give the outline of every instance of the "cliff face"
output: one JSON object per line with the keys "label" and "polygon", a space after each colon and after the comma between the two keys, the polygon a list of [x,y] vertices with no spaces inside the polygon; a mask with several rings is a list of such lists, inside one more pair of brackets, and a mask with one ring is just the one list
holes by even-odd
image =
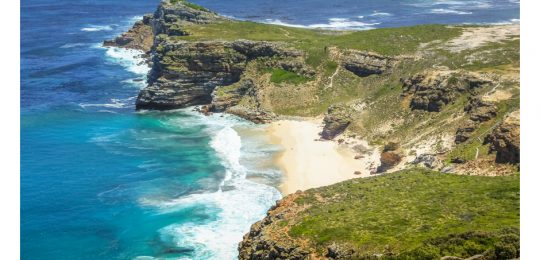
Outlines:
{"label": "cliff face", "polygon": [[508,115],[498,127],[496,127],[492,133],[486,137],[485,142],[491,144],[490,149],[492,152],[496,152],[496,161],[500,163],[520,163],[520,112],[521,111],[517,110]]}
{"label": "cliff face", "polygon": [[145,15],[142,21],[137,21],[131,29],[119,36],[112,40],[108,40],[104,41],[103,46],[109,46],[120,47],[132,49],[140,50],[146,53],[150,52],[154,42],[154,34],[150,22],[152,18],[152,15]]}
{"label": "cliff face", "polygon": [[[227,86],[238,82],[244,72],[249,61],[260,58],[285,57],[299,54],[288,50],[277,44],[262,41],[258,42],[241,40],[232,42],[222,41],[187,42],[177,42],[171,43],[165,38],[156,44],[156,49],[153,59],[153,65],[149,77],[149,86],[142,90],[138,96],[136,105],[137,109],[157,109],[164,110],[211,103],[213,90],[219,86]],[[216,99],[216,110],[223,109],[224,101]],[[253,83],[246,83],[238,91],[245,92]],[[227,106],[233,106],[230,102]]]}

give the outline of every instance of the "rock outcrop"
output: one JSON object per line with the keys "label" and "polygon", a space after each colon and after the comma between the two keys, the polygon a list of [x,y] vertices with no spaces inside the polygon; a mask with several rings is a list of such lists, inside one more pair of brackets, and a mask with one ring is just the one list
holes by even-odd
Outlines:
{"label": "rock outcrop", "polygon": [[142,21],[137,21],[131,29],[112,40],[106,40],[103,42],[103,46],[109,46],[120,47],[139,50],[146,52],[150,51],[153,45],[154,40],[154,36],[150,22],[152,15],[145,15]]}
{"label": "rock outcrop", "polygon": [[287,231],[275,223],[283,219],[290,218],[302,209],[293,201],[302,194],[298,192],[286,197],[279,201],[268,211],[267,215],[263,220],[259,221],[252,225],[250,231],[243,238],[238,247],[239,253],[239,259],[244,260],[260,260],[289,259],[298,260],[309,259],[310,250],[305,248],[298,240],[293,239],[287,235]]}
{"label": "rock outcrop", "polygon": [[469,115],[471,120],[477,122],[482,122],[487,121],[497,116],[497,107],[493,102],[484,101],[478,97],[474,97],[470,98],[467,104],[464,109]]}
{"label": "rock outcrop", "polygon": [[392,168],[397,165],[401,162],[403,156],[402,153],[399,148],[399,144],[398,144],[394,142],[388,142],[390,143],[386,144],[381,154],[380,159],[380,166],[377,168],[377,172],[384,172]]}
{"label": "rock outcrop", "polygon": [[330,140],[334,139],[336,136],[344,132],[351,122],[352,118],[351,117],[351,110],[348,106],[344,105],[333,105],[328,108],[328,111],[325,116],[323,120],[324,126],[322,133],[321,131],[321,136],[323,139]]}
{"label": "rock outcrop", "polygon": [[227,19],[217,14],[206,9],[184,1],[163,1],[156,10],[150,22],[153,29],[154,35],[165,34],[171,36],[177,36],[190,35],[183,27],[186,23],[199,24],[208,24],[225,20]]}
{"label": "rock outcrop", "polygon": [[477,128],[477,123],[471,120],[467,120],[463,125],[458,128],[456,132],[455,141],[453,141],[457,144],[463,143],[470,139],[474,132]]}
{"label": "rock outcrop", "polygon": [[430,169],[435,169],[442,168],[443,164],[442,163],[437,157],[436,155],[432,154],[421,154],[417,156],[416,157],[411,163],[416,165],[420,165]]}
{"label": "rock outcrop", "polygon": [[381,74],[389,70],[396,64],[397,60],[394,58],[373,53],[361,51],[348,51],[343,58],[343,67],[348,70],[360,77],[366,77],[372,75]]}
{"label": "rock outcrop", "polygon": [[410,109],[424,110],[432,112],[438,112],[446,105],[456,100],[459,95],[470,93],[474,94],[474,90],[492,82],[490,80],[484,79],[477,75],[472,73],[449,71],[435,71],[431,72],[417,74],[409,78],[402,80],[403,86],[403,92],[402,96],[411,96]]}
{"label": "rock outcrop", "polygon": [[[153,60],[152,70],[149,75],[148,86],[140,92],[136,104],[137,109],[157,109],[162,110],[180,108],[194,105],[207,104],[211,103],[213,90],[219,86],[227,86],[238,82],[246,67],[248,61],[258,58],[267,57],[287,57],[301,54],[287,49],[278,44],[261,41],[250,41],[242,40],[231,42],[224,41],[182,42],[170,42],[165,38],[157,45]],[[219,110],[222,103],[218,103]]]}
{"label": "rock outcrop", "polygon": [[518,110],[509,114],[498,127],[495,128],[492,133],[488,135],[485,139],[485,143],[490,143],[491,145],[490,149],[492,152],[496,152],[496,162],[501,163],[511,163],[516,164],[520,162],[520,111]]}
{"label": "rock outcrop", "polygon": [[498,109],[496,105],[491,102],[484,101],[480,98],[476,96],[470,98],[467,104],[465,105],[464,110],[467,114],[469,118],[463,125],[458,128],[456,132],[455,143],[458,144],[463,143],[469,139],[478,128],[481,123],[492,119],[496,117]]}

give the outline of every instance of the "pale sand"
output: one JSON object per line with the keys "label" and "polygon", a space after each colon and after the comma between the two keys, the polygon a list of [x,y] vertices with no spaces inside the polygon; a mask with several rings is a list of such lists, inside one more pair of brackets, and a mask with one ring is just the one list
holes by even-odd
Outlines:
{"label": "pale sand", "polygon": [[[354,159],[355,155],[360,154],[352,149],[347,145],[331,141],[318,141],[319,137],[319,132],[322,131],[321,120],[320,120],[301,121],[283,120],[272,123],[267,129],[272,141],[282,146],[284,150],[277,158],[278,165],[285,174],[283,182],[280,187],[281,191],[284,195],[293,193],[298,190],[302,190],[329,185],[356,177],[366,177],[370,175],[370,171],[375,167],[371,162],[378,161],[378,152],[367,152],[363,154],[364,158],[358,159]],[[355,175],[354,171],[360,171],[361,175]],[[366,147],[368,143],[365,142],[361,144]]]}

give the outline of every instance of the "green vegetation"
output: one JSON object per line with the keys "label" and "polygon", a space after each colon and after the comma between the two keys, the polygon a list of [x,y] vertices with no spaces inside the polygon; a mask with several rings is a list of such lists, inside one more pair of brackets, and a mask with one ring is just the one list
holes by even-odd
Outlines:
{"label": "green vegetation", "polygon": [[375,52],[385,55],[414,54],[422,43],[426,43],[437,40],[445,41],[460,35],[462,29],[457,27],[449,27],[442,25],[424,25],[408,27],[382,29],[352,32],[346,31],[331,31],[296,28],[244,21],[229,21],[219,23],[200,25],[187,25],[186,30],[193,33],[186,37],[181,37],[182,40],[234,40],[239,39],[273,41],[279,41],[289,43],[296,48],[306,51],[308,55],[306,62],[316,68],[327,56],[328,47],[333,46],[341,48],[355,49]]}
{"label": "green vegetation", "polygon": [[487,155],[489,151],[489,144],[484,144],[484,139],[502,120],[506,115],[515,110],[519,108],[519,99],[512,99],[505,102],[501,102],[497,104],[498,110],[497,116],[493,119],[484,123],[480,124],[477,130],[473,134],[467,141],[456,146],[453,150],[448,153],[447,158],[447,164],[454,158],[460,158],[466,160],[474,160],[476,156],[477,148],[479,156]]}
{"label": "green vegetation", "polygon": [[196,10],[202,11],[206,11],[208,12],[209,10],[203,7],[193,3],[189,2],[185,0],[170,0],[170,3],[173,4],[181,3],[186,6]]}
{"label": "green vegetation", "polygon": [[309,78],[296,74],[296,73],[285,70],[278,68],[270,68],[266,70],[271,73],[271,76],[270,81],[274,83],[283,83],[281,82],[291,83],[295,85],[309,81]]}
{"label": "green vegetation", "polygon": [[376,177],[352,180],[321,188],[309,190],[295,202],[309,207],[297,216],[297,220],[290,230],[290,236],[310,239],[322,253],[331,241],[349,245],[366,255],[384,252],[388,255],[403,253],[400,258],[418,259],[421,254],[437,257],[447,255],[468,256],[488,250],[513,250],[519,238],[517,231],[499,233],[502,228],[519,228],[519,175],[500,177],[465,176],[441,173],[417,169],[413,169]]}
{"label": "green vegetation", "polygon": [[[288,47],[301,51],[305,54],[296,61],[315,73],[313,77],[306,77],[296,72],[286,71],[278,67],[272,68],[263,60],[252,62],[251,66],[256,63],[257,70],[251,70],[248,77],[259,78],[266,73],[271,73],[270,82],[259,82],[259,87],[264,87],[266,92],[263,108],[282,115],[308,116],[317,116],[325,113],[330,105],[338,103],[367,105],[368,109],[355,113],[352,124],[348,127],[348,133],[362,136],[374,144],[383,143],[388,139],[397,140],[410,148],[417,142],[435,138],[441,140],[455,135],[456,129],[461,126],[466,118],[463,114],[463,107],[470,93],[463,93],[452,102],[444,106],[440,112],[434,113],[409,109],[407,97],[402,96],[402,79],[406,79],[418,73],[424,73],[433,70],[463,70],[485,72],[514,77],[519,77],[519,36],[496,42],[488,42],[476,48],[465,49],[459,52],[452,52],[448,46],[448,41],[460,36],[464,30],[482,28],[482,26],[421,25],[406,27],[377,29],[364,31],[335,31],[287,27],[246,21],[221,20],[214,23],[204,24],[180,23],[181,30],[190,33],[185,36],[169,36],[169,41],[211,41],[215,40],[232,41],[240,39],[279,42]],[[365,77],[358,77],[343,67],[343,61],[349,50],[367,51],[389,56],[397,56],[400,61],[387,73]],[[467,159],[475,156],[478,147],[480,156],[487,155],[488,147],[477,140],[488,130],[502,118],[498,118],[482,125],[470,142],[457,146],[449,157],[461,157]],[[517,84],[510,79],[499,77],[496,83],[507,84],[503,89],[515,92]],[[439,145],[438,152],[448,152],[448,146]],[[514,101],[501,100],[499,103],[505,106]],[[175,70],[174,59],[170,59],[171,69]],[[485,93],[486,89],[478,89],[479,95]],[[419,134],[425,137],[412,142]],[[169,62],[168,57],[164,57],[164,62]]]}

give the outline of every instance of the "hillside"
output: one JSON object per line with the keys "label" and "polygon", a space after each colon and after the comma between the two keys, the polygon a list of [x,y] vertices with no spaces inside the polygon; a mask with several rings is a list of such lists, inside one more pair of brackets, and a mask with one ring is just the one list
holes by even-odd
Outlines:
{"label": "hillside", "polygon": [[[520,56],[520,39],[519,24],[482,26],[476,25],[424,25],[363,31],[334,31],[297,28],[228,19],[199,6],[181,0],[161,2],[155,13],[147,15],[129,31],[103,45],[144,50],[152,67],[147,85],[137,97],[137,109],[165,110],[195,106],[202,113],[230,113],[260,124],[293,117],[324,118],[320,139],[337,141],[340,145],[352,145],[356,139],[366,140],[381,155],[373,177],[352,180],[287,196],[270,211],[265,219],[255,224],[239,246],[241,259],[318,259],[323,257],[341,259],[428,259],[441,258],[508,259],[519,257],[519,252]],[[354,147],[360,156],[365,147]]]}
{"label": "hillside", "polygon": [[391,174],[368,178],[355,179],[329,186],[296,193],[285,198],[270,210],[267,217],[253,225],[250,232],[244,236],[244,241],[239,245],[240,259],[317,259],[323,257],[334,259],[372,259],[377,256],[386,259],[437,259],[445,256],[449,259],[460,259],[474,256],[478,259],[510,259],[519,257],[519,175],[500,177],[466,176],[439,173],[418,169],[412,169]]}
{"label": "hillside", "polygon": [[[433,169],[464,174],[497,175],[511,174],[517,171],[517,167],[495,164],[495,153],[507,149],[496,143],[519,148],[519,120],[515,122],[511,136],[489,136],[511,112],[519,113],[519,25],[485,26],[462,26],[428,25],[360,31],[335,31],[295,28],[228,19],[185,1],[163,1],[154,14],[147,15],[129,31],[114,40],[104,42],[108,46],[119,46],[143,50],[150,54],[152,67],[147,87],[140,94],[137,100],[137,109],[172,109],[201,104],[202,113],[223,112],[232,113],[258,123],[263,123],[278,119],[282,116],[325,116],[322,139],[343,139],[361,137],[384,153],[386,145],[395,146],[395,150],[381,157],[389,159],[380,163],[379,171],[398,170],[412,164],[425,165]],[[500,162],[517,164],[520,155],[509,160],[496,160]],[[497,169],[484,170],[493,166]]]}

